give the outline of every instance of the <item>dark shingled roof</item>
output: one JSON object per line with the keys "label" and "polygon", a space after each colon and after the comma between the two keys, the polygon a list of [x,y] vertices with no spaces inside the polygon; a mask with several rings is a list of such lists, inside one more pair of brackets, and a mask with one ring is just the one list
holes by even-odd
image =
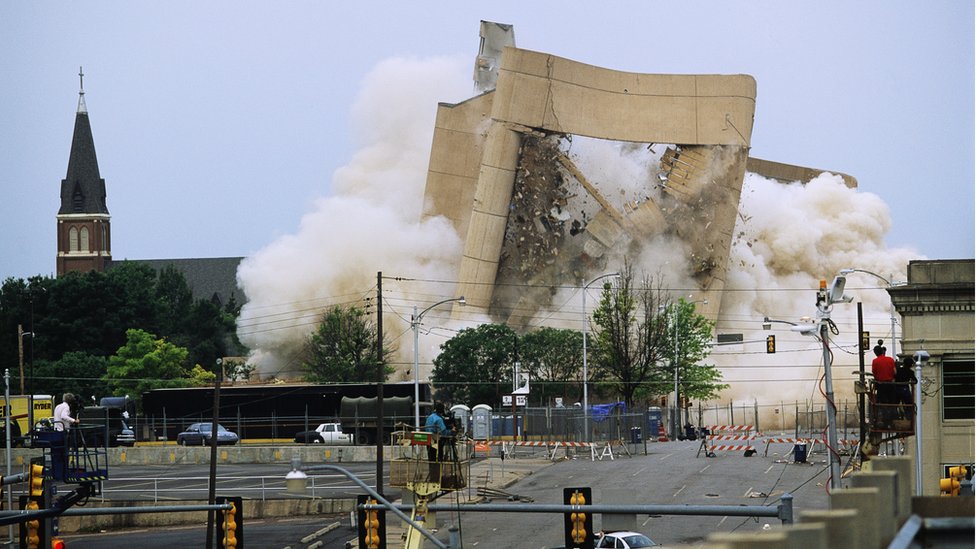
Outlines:
{"label": "dark shingled roof", "polygon": [[104,179],[100,177],[88,112],[77,112],[66,177],[61,183],[61,204],[58,214],[109,214],[106,203],[106,192]]}
{"label": "dark shingled roof", "polygon": [[[170,266],[181,272],[192,292],[194,299],[205,299],[210,300],[216,297],[221,305],[226,305],[232,296],[238,305],[243,305],[246,300],[244,293],[237,284],[236,273],[238,267],[244,257],[224,257],[220,258],[155,259],[147,260],[125,260],[147,265],[153,268],[157,273]],[[109,269],[123,261],[113,260],[105,268]]]}

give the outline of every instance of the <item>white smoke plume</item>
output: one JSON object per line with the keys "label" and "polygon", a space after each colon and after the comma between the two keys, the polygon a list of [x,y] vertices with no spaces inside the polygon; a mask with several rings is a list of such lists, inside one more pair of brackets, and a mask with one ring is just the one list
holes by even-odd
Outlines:
{"label": "white smoke plume", "polygon": [[[280,238],[244,261],[237,276],[248,297],[237,328],[263,378],[301,376],[296,356],[325,309],[334,304],[361,304],[375,287],[376,271],[427,280],[456,281],[463,242],[442,217],[419,222],[436,105],[439,101],[463,99],[470,95],[466,59],[407,60],[395,59],[381,63],[367,78],[352,114],[361,148],[332,178],[332,195],[318,200],[295,234]],[[894,282],[905,280],[908,261],[921,258],[913,249],[886,249],[883,239],[891,224],[890,212],[879,196],[846,187],[840,177],[826,173],[805,184],[787,184],[746,173],[716,332],[743,334],[744,343],[715,349],[708,361],[719,367],[730,386],[722,400],[766,406],[782,403],[782,418],[792,402],[824,401],[817,389],[822,370],[822,352],[818,341],[789,331],[785,324],[775,324],[772,332],[761,329],[763,316],[791,322],[816,315],[815,294],[820,279],[830,279],[843,268],[851,267],[876,272]],[[572,146],[574,160],[613,205],[654,197],[650,186],[661,152],[630,144],[590,143],[578,139]],[[686,247],[669,236],[659,236],[645,243],[636,263],[648,274],[664,276],[665,284],[675,288],[694,288]],[[837,399],[852,398],[852,371],[858,367],[854,347],[858,339],[855,304],[834,306],[833,317],[840,331],[832,342]],[[863,303],[867,331],[890,342],[889,299],[882,282],[866,274],[849,275],[847,292]],[[403,335],[409,328],[410,304],[431,303],[452,295],[452,288],[399,284],[393,289],[404,298],[399,310],[385,309],[386,334]],[[539,312],[532,326],[579,327],[578,292],[569,280],[553,299],[553,307],[564,310]],[[426,334],[420,353],[426,364],[437,353],[437,343]],[[767,356],[763,339],[769,333],[776,333],[779,352]],[[396,361],[410,363],[412,348],[401,340]],[[610,263],[607,272],[621,267]]]}
{"label": "white smoke plume", "polygon": [[298,358],[304,339],[314,330],[323,312],[333,305],[363,305],[370,289],[375,287],[376,272],[438,280],[456,279],[456,261],[461,251],[461,241],[448,221],[436,217],[419,224],[436,104],[448,97],[464,98],[471,90],[463,75],[469,71],[467,60],[459,58],[415,59],[397,58],[383,61],[367,76],[351,115],[360,148],[348,164],[334,173],[331,195],[317,200],[312,211],[304,216],[297,233],[279,238],[241,263],[237,277],[248,298],[237,325],[241,341],[253,351],[250,360],[261,378],[296,378],[302,375]]}

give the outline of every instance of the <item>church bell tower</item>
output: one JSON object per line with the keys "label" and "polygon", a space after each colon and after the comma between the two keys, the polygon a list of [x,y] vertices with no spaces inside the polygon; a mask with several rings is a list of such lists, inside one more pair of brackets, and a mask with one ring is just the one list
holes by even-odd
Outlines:
{"label": "church bell tower", "polygon": [[80,69],[80,92],[66,176],[61,183],[61,202],[57,217],[57,249],[56,272],[59,277],[70,272],[104,271],[106,264],[111,261],[111,242],[110,217],[106,202],[105,181],[100,177],[88,113],[84,97],[83,73]]}

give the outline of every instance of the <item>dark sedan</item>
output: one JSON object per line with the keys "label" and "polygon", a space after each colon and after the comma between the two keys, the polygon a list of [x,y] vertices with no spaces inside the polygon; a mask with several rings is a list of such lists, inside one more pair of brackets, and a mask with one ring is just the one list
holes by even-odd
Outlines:
{"label": "dark sedan", "polygon": [[[209,445],[212,437],[212,423],[196,423],[191,425],[184,431],[178,434],[177,439],[177,443],[182,446],[193,445]],[[218,425],[216,445],[233,445],[239,442],[239,438],[237,434],[228,430],[221,425]]]}

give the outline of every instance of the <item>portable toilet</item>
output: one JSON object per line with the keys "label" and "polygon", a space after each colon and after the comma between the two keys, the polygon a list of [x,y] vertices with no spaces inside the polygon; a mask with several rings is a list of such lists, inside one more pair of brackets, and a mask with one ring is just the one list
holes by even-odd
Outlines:
{"label": "portable toilet", "polygon": [[469,430],[469,426],[471,415],[471,411],[469,407],[462,404],[451,406],[450,411],[451,415],[455,418],[456,422],[457,434],[466,434]]}
{"label": "portable toilet", "polygon": [[660,432],[660,428],[662,424],[662,410],[658,407],[648,407],[646,414],[646,429],[645,440],[656,441]]}
{"label": "portable toilet", "polygon": [[492,420],[491,416],[492,410],[490,406],[485,404],[480,404],[473,407],[471,415],[472,419],[471,438],[475,440],[490,440],[492,433],[491,424]]}

